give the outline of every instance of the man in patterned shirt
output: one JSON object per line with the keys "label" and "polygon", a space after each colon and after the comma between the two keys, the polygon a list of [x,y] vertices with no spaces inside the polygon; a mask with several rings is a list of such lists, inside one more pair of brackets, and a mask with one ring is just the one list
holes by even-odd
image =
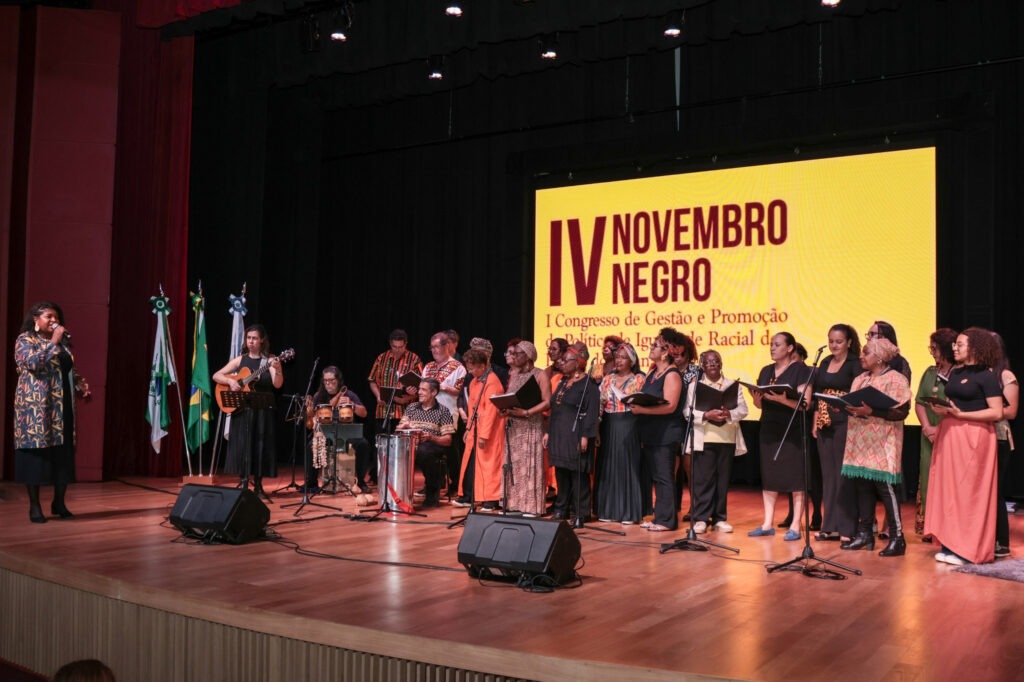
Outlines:
{"label": "man in patterned shirt", "polygon": [[453,488],[457,490],[462,450],[461,445],[461,437],[462,429],[457,404],[467,372],[463,365],[451,355],[452,347],[449,334],[445,332],[438,332],[431,337],[430,348],[433,359],[423,368],[422,378],[435,378],[441,386],[437,399],[452,414],[456,429],[459,434],[453,441],[454,445],[447,454],[449,481]]}
{"label": "man in patterned shirt", "polygon": [[431,507],[438,506],[440,502],[440,491],[444,481],[445,471],[442,457],[448,452],[455,429],[454,420],[451,412],[437,401],[440,385],[436,379],[426,378],[420,382],[418,392],[419,402],[414,403],[407,408],[398,428],[402,430],[414,430],[419,432],[420,438],[415,450],[415,465],[422,470],[425,482],[423,507]]}
{"label": "man in patterned shirt", "polygon": [[[390,350],[378,355],[368,378],[370,389],[377,401],[375,415],[378,433],[384,433],[385,412],[388,405],[388,399],[382,400],[380,386],[393,387],[399,385],[398,378],[410,371],[421,373],[422,363],[418,355],[407,349],[408,336],[403,329],[395,329],[389,336]],[[396,396],[393,407],[392,419],[401,419],[404,407],[415,399],[415,392],[411,391]]]}

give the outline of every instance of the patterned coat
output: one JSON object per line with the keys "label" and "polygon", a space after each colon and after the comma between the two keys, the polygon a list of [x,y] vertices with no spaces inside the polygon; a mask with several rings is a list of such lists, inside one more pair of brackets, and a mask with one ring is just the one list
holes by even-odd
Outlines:
{"label": "patterned coat", "polygon": [[[61,347],[31,332],[22,332],[15,341],[15,360],[18,376],[14,405],[14,435],[16,448],[43,448],[64,444],[69,435],[73,445],[74,434],[64,434],[64,386],[59,357]],[[71,370],[70,384],[74,386],[79,380]]]}

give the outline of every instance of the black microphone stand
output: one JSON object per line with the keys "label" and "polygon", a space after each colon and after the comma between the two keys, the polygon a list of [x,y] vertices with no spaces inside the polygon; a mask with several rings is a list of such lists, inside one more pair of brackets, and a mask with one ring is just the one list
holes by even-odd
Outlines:
{"label": "black microphone stand", "polygon": [[[271,492],[272,495],[291,488],[299,489],[295,479],[296,463],[296,444],[298,439],[299,425],[303,424],[303,433],[305,429],[305,423],[304,399],[300,403],[297,394],[292,399],[284,421],[294,420],[291,453],[291,482]],[[310,395],[311,388],[320,358],[318,356],[314,361],[304,396]],[[304,479],[307,470],[305,456],[304,457]],[[309,488],[309,482],[304,480],[304,488]]]}
{"label": "black microphone stand", "polygon": [[[845,579],[841,574],[820,566],[811,567],[810,562],[816,561],[857,575],[863,575],[861,570],[849,567],[827,559],[816,557],[810,543],[810,507],[809,500],[810,478],[810,461],[807,441],[806,416],[806,396],[808,389],[801,391],[773,460],[777,459],[799,412],[801,416],[801,439],[804,474],[804,546],[801,556],[782,563],[771,564],[766,567],[768,573],[783,570],[799,571],[805,576],[823,579]],[[807,384],[812,392],[821,356],[826,346],[822,346],[817,352]]]}
{"label": "black microphone stand", "polygon": [[[470,459],[473,469],[473,485],[474,489],[471,491],[464,491],[464,494],[469,497],[470,505],[467,513],[448,525],[447,528],[451,529],[467,523],[468,516],[477,513],[476,508],[475,489],[477,477],[479,473],[477,450],[478,432],[474,430],[474,435],[473,444],[470,455]],[[467,433],[476,427],[480,402],[483,396],[484,389],[482,386],[480,394],[474,406],[472,414],[467,425]],[[490,371],[490,366],[480,380],[486,383],[486,378]],[[504,515],[504,501],[503,499],[502,512]],[[467,402],[469,393],[467,389]]]}
{"label": "black microphone stand", "polygon": [[694,529],[696,520],[694,497],[695,486],[694,481],[697,462],[697,453],[694,447],[694,410],[696,398],[696,383],[700,381],[703,375],[703,369],[699,367],[693,383],[693,400],[689,400],[689,390],[687,386],[687,406],[688,411],[687,428],[683,443],[683,449],[684,455],[688,447],[691,453],[691,473],[688,479],[691,511],[689,528],[685,537],[670,543],[661,544],[660,554],[663,554],[674,549],[685,551],[708,551],[708,545],[736,553],[740,553],[739,549],[707,540],[698,537]]}
{"label": "black microphone stand", "polygon": [[[577,447],[580,457],[576,470],[575,499],[575,517],[573,523],[574,530],[580,530],[585,528],[585,524],[581,510],[581,491],[583,460],[590,455],[593,444],[593,438],[589,442],[585,450],[580,447],[582,443],[582,428],[577,436]],[[574,420],[572,430],[574,434],[581,425],[583,407],[590,385],[594,382],[591,378],[593,368],[597,360],[595,355],[583,379],[584,384]],[[626,532],[594,526],[594,530],[616,535],[625,536]]]}

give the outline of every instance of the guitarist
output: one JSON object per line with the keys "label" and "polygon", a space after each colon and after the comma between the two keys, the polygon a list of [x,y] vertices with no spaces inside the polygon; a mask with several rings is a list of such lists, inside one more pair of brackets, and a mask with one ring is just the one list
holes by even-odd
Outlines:
{"label": "guitarist", "polygon": [[[237,416],[241,417],[238,429],[232,428],[232,436],[229,440],[225,472],[240,474],[242,487],[247,487],[249,475],[253,476],[253,491],[264,500],[270,501],[262,486],[263,476],[273,477],[277,475],[277,460],[275,448],[275,416],[272,409],[245,410],[237,411]],[[259,380],[246,384],[246,389],[259,392],[269,392],[282,387],[284,379],[280,361],[269,353],[269,341],[265,328],[259,323],[246,328],[245,340],[246,348],[242,355],[233,359],[213,375],[213,380],[219,384],[226,385],[233,391],[242,390],[244,379],[267,366]]]}

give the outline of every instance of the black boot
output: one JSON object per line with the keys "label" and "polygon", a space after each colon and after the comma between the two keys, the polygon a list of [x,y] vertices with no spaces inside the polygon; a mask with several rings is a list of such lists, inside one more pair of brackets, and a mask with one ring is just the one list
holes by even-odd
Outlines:
{"label": "black boot", "polygon": [[873,550],[875,541],[874,536],[870,531],[859,531],[854,539],[840,544],[840,549],[845,550],[857,550],[862,549]]}
{"label": "black boot", "polygon": [[39,500],[39,485],[26,485],[28,493],[30,506],[29,507],[29,518],[32,523],[45,523],[47,519],[42,512]]}
{"label": "black boot", "polygon": [[66,484],[62,485],[55,485],[55,491],[54,498],[51,504],[51,513],[62,519],[68,519],[73,517],[73,514],[66,508],[64,500],[67,488]]}
{"label": "black boot", "polygon": [[894,556],[901,556],[905,554],[906,550],[906,543],[903,535],[901,534],[897,535],[891,532],[890,533],[891,539],[885,548],[879,552],[879,556],[885,557]]}

